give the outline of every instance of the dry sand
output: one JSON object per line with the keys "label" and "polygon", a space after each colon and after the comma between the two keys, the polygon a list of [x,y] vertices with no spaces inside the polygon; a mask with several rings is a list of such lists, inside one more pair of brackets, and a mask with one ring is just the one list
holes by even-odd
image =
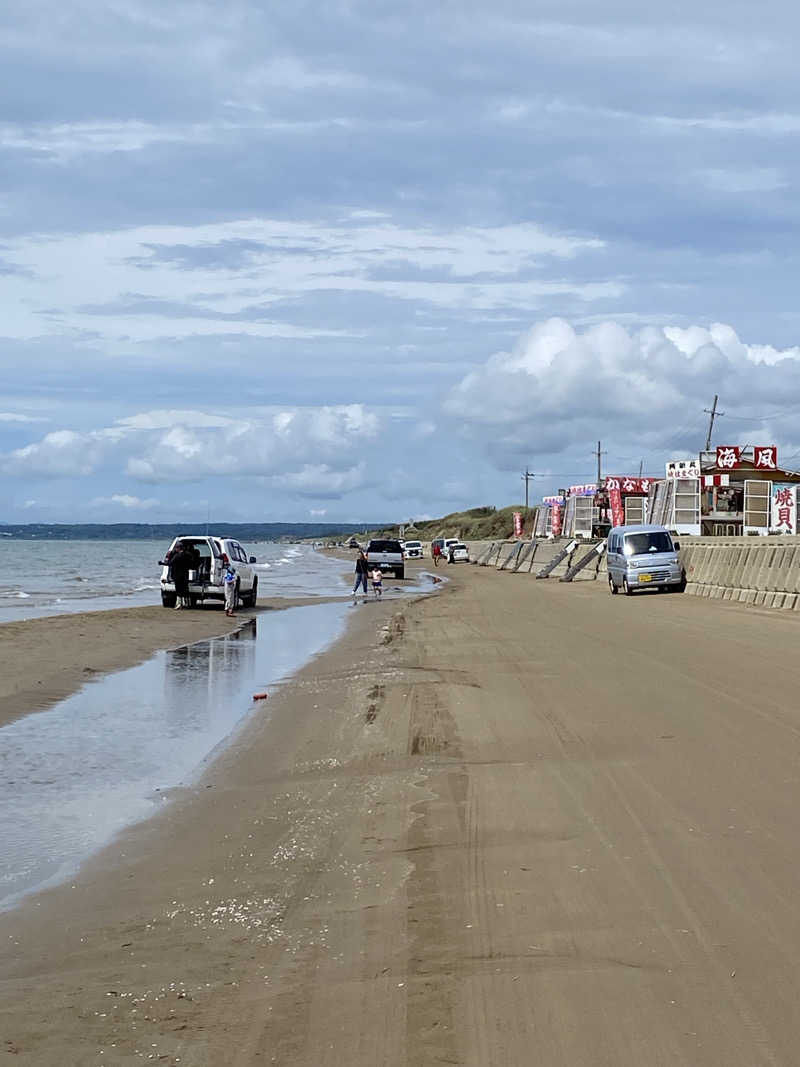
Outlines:
{"label": "dry sand", "polygon": [[345,637],[274,694],[195,788],[184,790],[161,816],[122,835],[69,886],[46,893],[0,919],[0,1035],[17,1062],[46,1066],[155,1062],[196,1067],[433,1065],[591,1067],[796,1065],[800,1060],[796,1006],[800,985],[798,748],[798,617],[681,596],[609,597],[598,582],[573,586],[465,567],[446,571],[453,583],[438,597],[357,608]]}

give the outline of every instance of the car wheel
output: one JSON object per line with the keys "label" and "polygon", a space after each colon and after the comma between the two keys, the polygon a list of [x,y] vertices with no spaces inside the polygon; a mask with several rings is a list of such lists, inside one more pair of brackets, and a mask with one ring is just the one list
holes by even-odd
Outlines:
{"label": "car wheel", "polygon": [[400,567],[396,572],[396,578],[402,580],[404,579],[405,574],[404,567]]}
{"label": "car wheel", "polygon": [[252,608],[256,607],[257,602],[258,588],[258,580],[256,576],[253,581],[253,585],[248,601],[248,606]]}
{"label": "car wheel", "polygon": [[609,574],[608,579],[609,590],[612,595],[618,595],[618,590],[613,581],[612,577]]}
{"label": "car wheel", "polygon": [[626,596],[633,596],[633,591],[628,582],[627,577],[624,577],[622,583],[622,589]]}
{"label": "car wheel", "polygon": [[174,608],[177,600],[176,593],[161,592],[161,597],[162,607],[167,608]]}
{"label": "car wheel", "polygon": [[238,579],[236,580],[234,591],[234,601],[233,610],[235,611],[239,608],[242,603],[240,592],[240,583]]}

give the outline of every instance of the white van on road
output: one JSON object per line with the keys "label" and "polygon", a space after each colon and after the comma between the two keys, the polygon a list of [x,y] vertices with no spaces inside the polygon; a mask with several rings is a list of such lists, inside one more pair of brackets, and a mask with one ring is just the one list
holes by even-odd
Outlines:
{"label": "white van on road", "polygon": [[608,534],[606,555],[609,587],[611,594],[617,594],[620,588],[628,595],[632,595],[634,591],[654,588],[683,592],[687,583],[678,555],[679,544],[665,527],[653,525],[630,525],[613,528]]}

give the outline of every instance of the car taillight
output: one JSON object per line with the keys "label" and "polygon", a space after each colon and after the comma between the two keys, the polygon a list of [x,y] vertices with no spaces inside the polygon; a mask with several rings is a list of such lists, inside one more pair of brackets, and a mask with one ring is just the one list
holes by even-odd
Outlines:
{"label": "car taillight", "polygon": [[221,562],[227,566],[229,562],[229,559],[226,553],[222,553],[221,558]]}

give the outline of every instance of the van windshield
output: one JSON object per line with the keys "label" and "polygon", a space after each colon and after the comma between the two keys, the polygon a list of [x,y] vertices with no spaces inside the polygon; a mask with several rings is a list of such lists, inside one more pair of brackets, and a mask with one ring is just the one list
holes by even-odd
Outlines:
{"label": "van windshield", "polygon": [[651,553],[673,552],[673,545],[670,535],[665,531],[651,531],[626,535],[624,539],[624,546],[623,551],[625,556],[630,556]]}

